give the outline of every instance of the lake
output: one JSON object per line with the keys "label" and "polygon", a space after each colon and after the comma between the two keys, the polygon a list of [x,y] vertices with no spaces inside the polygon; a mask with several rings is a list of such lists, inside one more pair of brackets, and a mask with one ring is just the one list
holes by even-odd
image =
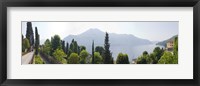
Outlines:
{"label": "lake", "polygon": [[115,61],[117,57],[120,52],[128,54],[129,58],[129,61],[133,61],[131,60],[137,58],[141,55],[142,55],[143,52],[146,51],[149,53],[152,53],[155,47],[165,48],[163,47],[165,46],[161,46],[154,44],[150,44],[146,45],[142,45],[130,47],[128,46],[110,46],[110,49],[112,53],[112,55],[114,58]]}

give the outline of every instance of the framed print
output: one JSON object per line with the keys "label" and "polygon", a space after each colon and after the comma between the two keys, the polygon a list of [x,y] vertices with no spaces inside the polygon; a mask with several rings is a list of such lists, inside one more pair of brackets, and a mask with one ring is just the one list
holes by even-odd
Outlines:
{"label": "framed print", "polygon": [[154,0],[124,0],[109,1],[75,0],[51,0],[47,1],[37,0],[32,1],[16,0],[9,0],[5,1],[1,1],[1,32],[1,51],[0,55],[1,59],[1,85],[53,85],[115,85],[135,85],[141,86],[154,85],[187,86],[199,86],[199,57],[198,53],[199,49],[199,9],[199,0],[195,0],[191,1],[187,0],[160,1]]}

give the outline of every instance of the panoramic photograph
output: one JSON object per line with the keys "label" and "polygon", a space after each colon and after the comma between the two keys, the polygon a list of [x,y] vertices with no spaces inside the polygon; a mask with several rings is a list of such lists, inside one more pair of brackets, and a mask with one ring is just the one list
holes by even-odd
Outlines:
{"label": "panoramic photograph", "polygon": [[178,64],[178,21],[115,21],[94,21],[96,22],[82,21],[66,22],[52,21],[21,21],[22,34],[21,61],[22,66],[24,64]]}

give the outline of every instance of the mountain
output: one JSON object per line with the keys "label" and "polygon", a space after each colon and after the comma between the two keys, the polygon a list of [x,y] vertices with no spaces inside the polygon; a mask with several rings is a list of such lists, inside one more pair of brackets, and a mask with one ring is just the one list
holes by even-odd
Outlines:
{"label": "mountain", "polygon": [[166,44],[169,40],[173,40],[177,37],[179,36],[177,35],[174,36],[166,40],[156,43],[156,45],[166,46]]}
{"label": "mountain", "polygon": [[[132,58],[130,58],[131,60],[134,55],[133,54],[132,48],[135,46],[146,45],[151,44],[153,43],[148,40],[139,38],[133,35],[129,34],[119,34],[113,33],[109,33],[108,32],[109,36],[110,49],[112,53],[112,56],[116,58],[119,52],[126,53]],[[76,40],[78,44],[79,45],[83,45],[85,46],[87,51],[90,53],[92,52],[92,40],[94,40],[94,45],[97,46],[104,46],[105,32],[102,31],[98,29],[90,29],[80,34],[76,35],[70,35],[64,38],[65,42],[71,43],[72,39]]]}
{"label": "mountain", "polygon": [[[93,39],[94,41],[95,46],[103,46],[104,44],[105,34],[106,33],[98,29],[90,29],[80,34],[76,35],[70,35],[64,38],[65,42],[71,43],[72,39],[76,40],[79,46],[80,45],[84,45],[86,47],[87,51],[91,52],[92,43]],[[140,45],[153,44],[148,40],[139,38],[133,35],[129,34],[120,34],[112,33],[108,33],[109,35],[109,39],[110,47],[113,48],[111,47],[121,46],[130,47]]]}

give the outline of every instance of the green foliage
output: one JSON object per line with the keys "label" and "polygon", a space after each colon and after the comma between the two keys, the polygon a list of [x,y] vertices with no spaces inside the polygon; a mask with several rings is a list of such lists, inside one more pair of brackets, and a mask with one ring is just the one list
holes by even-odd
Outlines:
{"label": "green foliage", "polygon": [[89,54],[86,50],[82,50],[80,53],[80,62],[81,64],[85,64],[86,63],[86,59],[89,55]]}
{"label": "green foliage", "polygon": [[139,57],[138,57],[136,61],[137,64],[147,64],[147,60],[148,56],[147,55],[143,55]]}
{"label": "green foliage", "polygon": [[65,53],[66,52],[65,43],[64,39],[62,42],[61,40],[62,45],[62,49]]}
{"label": "green foliage", "polygon": [[143,55],[148,55],[148,53],[149,52],[145,51],[144,50]]}
{"label": "green foliage", "polygon": [[54,53],[53,52],[53,56],[56,57],[54,58],[64,64],[67,63],[66,59],[63,58],[66,56],[66,55],[62,49],[56,49]]}
{"label": "green foliage", "polygon": [[55,36],[51,38],[51,40],[52,52],[53,52],[57,49],[61,49],[61,40],[59,35],[53,35]]}
{"label": "green foliage", "polygon": [[51,49],[51,43],[49,39],[47,39],[44,44],[43,51],[44,54],[46,55],[50,55]]}
{"label": "green foliage", "polygon": [[178,37],[176,37],[174,41],[174,50],[173,54],[174,54],[173,62],[174,64],[178,64]]}
{"label": "green foliage", "polygon": [[92,43],[92,64],[94,64],[94,40]]}
{"label": "green foliage", "polygon": [[36,49],[35,54],[37,55],[38,54],[39,42],[39,36],[38,31],[36,26],[35,29],[35,39],[36,37],[35,42],[35,51]]}
{"label": "green foliage", "polygon": [[84,46],[79,46],[81,51],[86,50],[86,47]]}
{"label": "green foliage", "polygon": [[164,52],[163,56],[162,56],[158,62],[158,64],[173,64],[173,56],[171,52],[166,52],[168,51]]}
{"label": "green foliage", "polygon": [[44,64],[44,63],[40,56],[39,55],[35,55],[34,57],[34,61],[36,62],[33,63],[38,64]]}
{"label": "green foliage", "polygon": [[68,60],[68,64],[79,64],[79,57],[77,53],[71,53]]}
{"label": "green foliage", "polygon": [[95,52],[99,52],[102,57],[103,55],[103,54],[105,51],[103,47],[101,46],[96,46],[95,51]]}
{"label": "green foliage", "polygon": [[78,46],[77,41],[74,41],[74,52],[77,53],[78,53]]}
{"label": "green foliage", "polygon": [[156,60],[158,60],[153,62],[157,63],[159,59],[160,59],[163,54],[164,50],[162,49],[159,48],[161,47],[156,47],[153,51],[154,55],[155,53],[156,59]]}
{"label": "green foliage", "polygon": [[34,36],[32,27],[32,23],[31,22],[27,22],[26,36],[26,37],[28,40],[31,47],[34,43]]}
{"label": "green foliage", "polygon": [[105,48],[104,57],[104,64],[113,64],[112,58],[109,48],[110,48],[109,37],[108,33],[106,31],[106,34],[104,44],[104,50]]}
{"label": "green foliage", "polygon": [[141,56],[137,58],[136,63],[139,64],[152,64],[153,62],[154,57],[155,59],[155,55],[154,54],[150,54],[150,56],[146,50],[145,52],[144,50],[143,55],[141,55]]}
{"label": "green foliage", "polygon": [[77,43],[73,38],[72,41],[70,45],[69,54],[70,56],[71,53],[75,53],[79,54],[80,52],[79,48],[80,48]]}
{"label": "green foliage", "polygon": [[116,64],[129,64],[128,54],[127,56],[127,54],[119,53],[117,57]]}
{"label": "green foliage", "polygon": [[22,34],[22,52],[25,52],[25,45],[24,40],[24,36]]}
{"label": "green foliage", "polygon": [[[103,63],[103,59],[99,52],[94,52],[94,64],[102,64]],[[92,64],[92,60],[91,58],[91,62]]]}
{"label": "green foliage", "polygon": [[66,50],[65,52],[68,56],[69,50],[69,43],[67,41],[66,46]]}
{"label": "green foliage", "polygon": [[155,53],[151,53],[149,56],[150,63],[155,64],[157,64],[157,60],[158,61],[156,57]]}
{"label": "green foliage", "polygon": [[26,37],[24,40],[24,45],[25,49],[29,49],[30,48],[30,44],[28,39]]}

